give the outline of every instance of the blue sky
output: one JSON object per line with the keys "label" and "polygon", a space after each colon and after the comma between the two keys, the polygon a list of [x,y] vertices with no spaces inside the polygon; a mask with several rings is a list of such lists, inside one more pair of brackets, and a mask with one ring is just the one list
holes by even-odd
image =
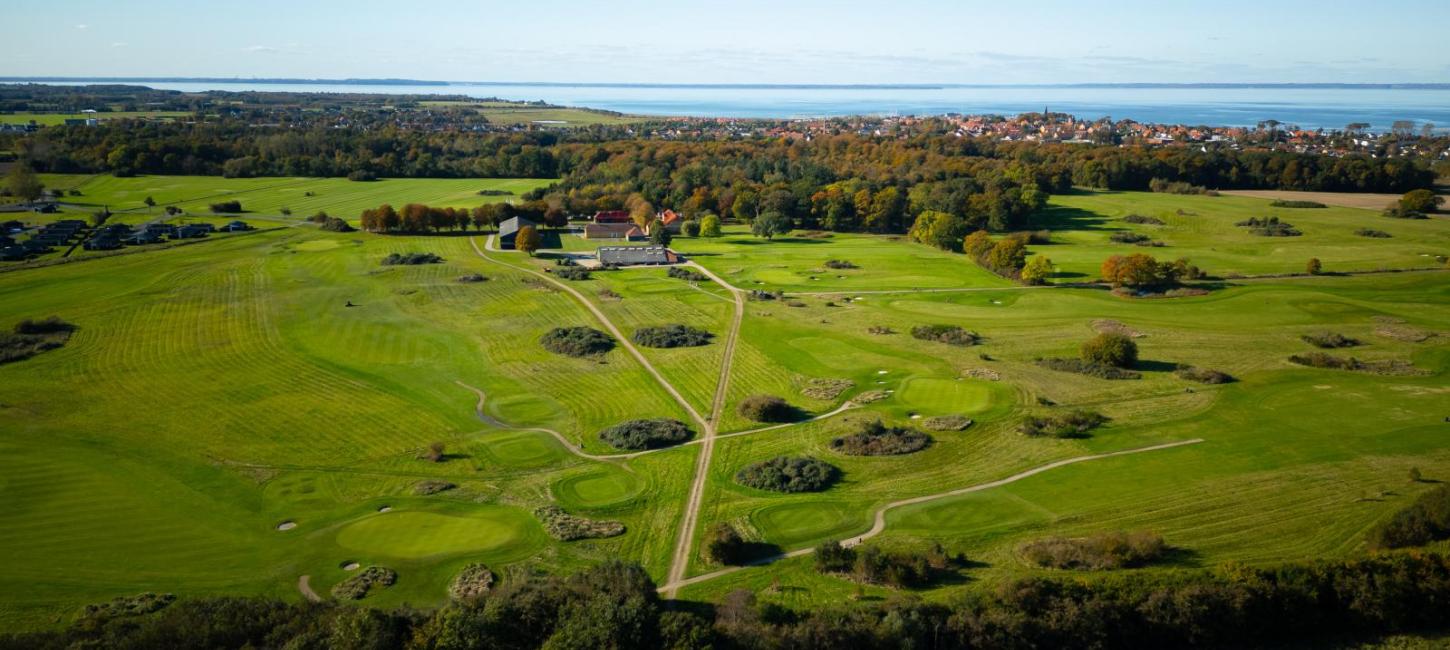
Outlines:
{"label": "blue sky", "polygon": [[353,78],[397,77],[435,80],[762,83],[1335,82],[1450,82],[1449,2],[1445,0],[1386,0],[1378,3],[1290,0],[1193,2],[1173,0],[1111,2],[894,0],[887,2],[801,0],[673,1],[642,0],[518,2],[441,0],[318,2],[179,0],[7,0],[5,38],[0,41],[0,76],[181,76]]}

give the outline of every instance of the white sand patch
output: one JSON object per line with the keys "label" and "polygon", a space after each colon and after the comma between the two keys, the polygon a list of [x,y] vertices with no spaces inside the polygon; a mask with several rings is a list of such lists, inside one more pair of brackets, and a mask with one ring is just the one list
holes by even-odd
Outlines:
{"label": "white sand patch", "polygon": [[276,529],[279,531],[286,531],[291,530],[297,527],[296,522],[290,521],[285,521],[277,525]]}
{"label": "white sand patch", "polygon": [[386,505],[381,507],[378,510],[379,513],[386,513],[391,511],[392,510],[391,506]]}
{"label": "white sand patch", "polygon": [[360,564],[356,562],[349,562],[340,567],[346,571],[354,571],[360,568]]}

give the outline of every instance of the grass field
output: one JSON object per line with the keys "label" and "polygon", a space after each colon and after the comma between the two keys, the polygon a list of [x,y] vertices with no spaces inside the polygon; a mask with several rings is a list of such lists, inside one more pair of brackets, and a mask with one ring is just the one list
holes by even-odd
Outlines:
{"label": "grass field", "polygon": [[51,126],[64,124],[66,119],[96,119],[102,121],[120,119],[136,119],[141,118],[163,120],[171,120],[190,117],[192,113],[173,111],[111,111],[109,112],[63,114],[65,113],[16,113],[0,114],[0,123],[13,124],[28,124],[32,122],[40,125]]}
{"label": "grass field", "polygon": [[598,125],[614,125],[636,123],[647,118],[572,107],[540,107],[521,102],[490,102],[424,101],[423,105],[471,110],[486,117],[490,123],[509,126],[534,124],[550,126],[568,127]]}
{"label": "grass field", "polygon": [[[469,238],[334,234],[299,226],[78,263],[0,273],[0,326],[54,313],[80,326],[65,347],[0,367],[0,495],[11,506],[0,514],[0,627],[22,629],[64,624],[84,604],[147,590],[192,595],[244,593],[298,600],[301,575],[324,596],[354,562],[398,570],[398,584],[368,596],[365,605],[438,605],[454,572],[469,562],[563,572],[613,557],[641,563],[657,581],[665,579],[701,445],[690,444],[619,461],[588,458],[616,452],[596,437],[601,428],[643,416],[691,419],[639,362],[620,347],[594,360],[545,353],[536,340],[552,326],[603,326],[572,295],[530,274],[553,263],[508,252],[478,256]],[[676,240],[674,247],[741,289],[785,289],[788,300],[747,302],[698,522],[730,521],[750,539],[789,551],[866,532],[877,510],[894,501],[979,485],[1063,459],[1196,438],[1198,444],[1065,466],[997,487],[890,510],[878,544],[906,548],[937,542],[975,562],[956,579],[920,595],[936,600],[1037,571],[1016,556],[1019,543],[1043,536],[1151,528],[1176,548],[1173,564],[1144,571],[1235,562],[1260,564],[1362,553],[1364,532],[1429,486],[1406,478],[1412,466],[1432,480],[1449,480],[1450,272],[1229,281],[1206,297],[1129,301],[1097,288],[1025,289],[985,272],[963,257],[894,238],[852,235],[759,242],[733,226],[725,238]],[[1117,251],[1186,257],[1219,275],[1297,272],[1314,256],[1332,270],[1427,267],[1450,250],[1450,222],[1398,222],[1361,209],[1277,210],[1254,198],[1082,192],[1052,199],[1053,244],[1031,248],[1057,262],[1060,281],[1093,277],[1102,258]],[[320,208],[342,215],[383,202],[474,205],[484,187],[532,187],[545,181],[252,179],[47,177],[48,185],[73,180],[86,201],[138,204],[145,195],[190,208],[237,197],[259,222],[285,203],[298,217]],[[641,352],[693,410],[710,412],[734,308],[727,288],[667,278],[663,269],[630,269],[569,283],[627,335],[644,326],[683,322],[716,334],[710,346]],[[815,573],[807,556],[686,586],[684,598],[714,600],[739,587],[757,589],[761,599],[797,605],[840,602],[856,585]],[[1038,357],[1071,356],[1105,318],[1140,332],[1141,380],[1110,381],[1042,369]],[[832,449],[830,440],[873,418],[903,426],[950,413],[975,420],[963,431],[935,432],[932,446],[904,457],[851,457]],[[842,480],[822,493],[784,495],[741,486],[733,478],[742,466],[778,455],[816,456],[841,468]],[[1286,357],[1311,350],[1298,336],[1323,329],[1362,340],[1346,357],[1408,360],[1427,375],[1385,376],[1295,366]],[[874,391],[880,399],[823,419],[761,431],[734,411],[745,395],[770,392],[817,416]],[[531,511],[550,502],[580,516],[624,522],[620,538],[562,543],[547,536]],[[1022,417],[1079,408],[1112,418],[1086,439],[1031,439],[1016,431]],[[960,348],[909,336],[921,324],[957,324],[981,334],[981,345]],[[1306,232],[1290,240],[1252,237],[1232,222],[1275,214]],[[1185,382],[1171,372],[1180,363],[1223,370],[1240,381],[1215,387]],[[1107,241],[1117,227],[1150,232],[1169,246],[1144,250]],[[383,268],[387,253],[437,252],[443,264]],[[811,399],[802,392],[813,378],[851,381],[835,399]],[[1439,333],[1418,343],[1386,335],[1396,328]],[[1129,213],[1161,217],[1165,227],[1122,224]],[[688,575],[717,570],[695,549]],[[433,441],[446,444],[443,463],[420,457]],[[1358,226],[1391,231],[1391,240],[1356,237]],[[447,481],[453,489],[419,495],[422,481]],[[859,269],[827,271],[829,259],[851,260]],[[458,283],[469,272],[487,275],[486,283]],[[571,250],[596,245],[565,235]]]}

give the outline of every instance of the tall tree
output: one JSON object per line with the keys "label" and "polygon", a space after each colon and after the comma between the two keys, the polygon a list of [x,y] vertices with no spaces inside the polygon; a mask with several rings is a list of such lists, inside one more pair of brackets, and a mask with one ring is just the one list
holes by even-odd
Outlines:
{"label": "tall tree", "polygon": [[22,163],[13,166],[7,175],[6,186],[11,195],[28,202],[32,202],[40,198],[44,191],[44,185],[32,170],[28,164]]}
{"label": "tall tree", "polygon": [[515,248],[527,254],[532,257],[539,247],[541,242],[541,235],[534,226],[524,226],[517,231],[515,239]]}

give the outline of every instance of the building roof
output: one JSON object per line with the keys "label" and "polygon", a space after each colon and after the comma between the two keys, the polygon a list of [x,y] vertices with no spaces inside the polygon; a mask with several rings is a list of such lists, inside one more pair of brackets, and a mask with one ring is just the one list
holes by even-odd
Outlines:
{"label": "building roof", "polygon": [[532,227],[538,225],[530,220],[520,217],[514,217],[502,222],[499,226],[499,237],[502,237],[515,234],[522,228],[528,226]]}
{"label": "building roof", "polygon": [[609,210],[605,211],[597,211],[592,220],[597,224],[610,223],[628,223],[632,221],[628,211],[620,210]]}
{"label": "building roof", "polygon": [[666,209],[658,215],[659,220],[665,225],[669,225],[682,219],[682,216],[670,209]]}
{"label": "building roof", "polygon": [[601,264],[623,266],[646,264],[673,264],[679,261],[678,256],[667,248],[662,246],[605,246],[597,248],[597,256]]}

